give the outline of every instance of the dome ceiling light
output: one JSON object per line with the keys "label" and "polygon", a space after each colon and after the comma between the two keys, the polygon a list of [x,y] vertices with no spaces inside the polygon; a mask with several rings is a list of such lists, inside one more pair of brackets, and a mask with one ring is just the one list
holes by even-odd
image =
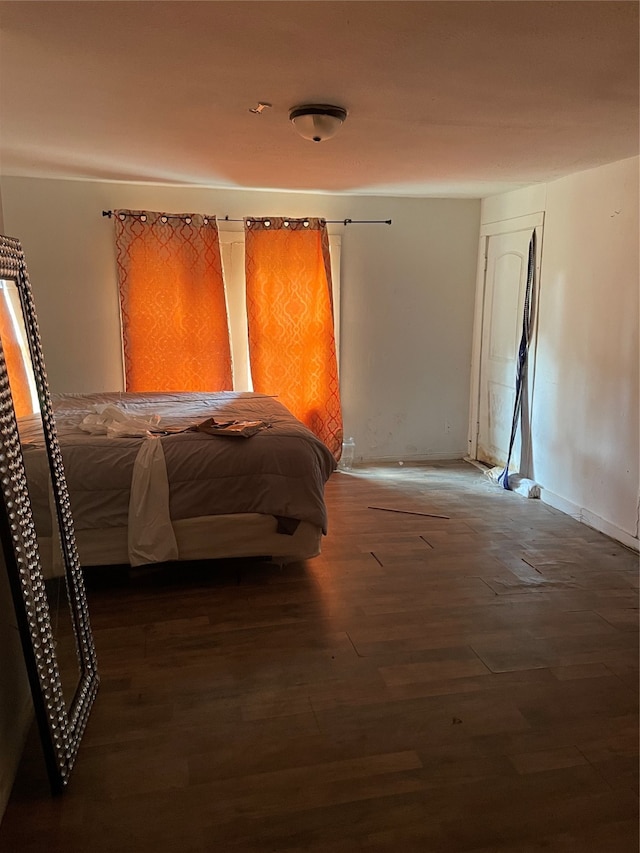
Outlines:
{"label": "dome ceiling light", "polygon": [[338,106],[322,104],[309,104],[295,107],[290,110],[289,118],[299,135],[305,139],[315,142],[321,142],[334,136],[340,128],[347,116],[347,110]]}

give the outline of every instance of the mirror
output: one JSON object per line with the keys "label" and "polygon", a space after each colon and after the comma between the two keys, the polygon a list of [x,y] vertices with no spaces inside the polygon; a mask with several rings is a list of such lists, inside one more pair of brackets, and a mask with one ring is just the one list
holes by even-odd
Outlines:
{"label": "mirror", "polygon": [[56,432],[30,284],[20,242],[12,238],[0,237],[0,478],[2,497],[0,504],[0,535],[19,626],[39,729],[52,790],[59,793],[67,785],[98,685],[97,667],[84,586],[76,545],[67,487]]}
{"label": "mirror", "polygon": [[78,685],[80,675],[77,642],[73,628],[64,559],[57,529],[53,485],[46,452],[46,444],[39,400],[17,281],[0,278],[0,332],[25,468],[27,485],[36,531],[38,546],[52,624],[52,630],[65,701],[68,710]]}

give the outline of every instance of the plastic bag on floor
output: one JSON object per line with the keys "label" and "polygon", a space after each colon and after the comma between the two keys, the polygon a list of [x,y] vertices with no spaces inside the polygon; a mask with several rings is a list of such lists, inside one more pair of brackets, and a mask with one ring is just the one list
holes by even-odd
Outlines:
{"label": "plastic bag on floor", "polygon": [[[535,499],[540,498],[540,486],[532,480],[521,476],[520,474],[510,472],[508,476],[509,480],[509,490],[517,493],[525,497]],[[504,467],[498,466],[485,471],[485,474],[489,479],[502,486],[502,476],[504,472]]]}

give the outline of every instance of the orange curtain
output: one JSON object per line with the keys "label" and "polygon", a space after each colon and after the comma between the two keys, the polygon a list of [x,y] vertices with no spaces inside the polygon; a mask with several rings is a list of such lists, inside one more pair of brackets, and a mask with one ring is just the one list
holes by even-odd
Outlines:
{"label": "orange curtain", "polygon": [[23,353],[20,346],[20,340],[7,304],[3,285],[0,289],[0,336],[15,412],[17,418],[28,416],[34,413],[34,408]]}
{"label": "orange curtain", "polygon": [[245,253],[250,362],[254,391],[277,395],[281,402],[325,443],[338,460],[342,443],[342,419],[335,344],[328,237],[324,221],[315,219],[296,220],[276,218],[245,219]]}
{"label": "orange curtain", "polygon": [[217,226],[215,219],[194,215],[171,215],[153,212],[117,210],[115,214],[117,266],[119,278],[126,391],[214,391],[233,389],[228,323]]}

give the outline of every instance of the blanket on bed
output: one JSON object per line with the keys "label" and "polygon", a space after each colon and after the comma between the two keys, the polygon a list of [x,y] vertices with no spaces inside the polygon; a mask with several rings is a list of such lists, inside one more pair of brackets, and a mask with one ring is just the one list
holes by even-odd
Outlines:
{"label": "blanket on bed", "polygon": [[[233,513],[258,513],[310,522],[327,532],[327,519],[323,488],[335,465],[335,460],[326,446],[273,397],[247,392],[221,392],[217,393],[151,393],[147,394],[103,393],[87,395],[52,395],[57,429],[62,452],[76,530],[127,526],[129,517],[131,485],[137,458],[143,442],[158,441],[162,444],[169,490],[169,515],[172,520]],[[102,406],[116,406],[131,418],[149,420],[157,414],[158,428],[183,429],[211,417],[219,421],[263,421],[271,426],[247,439],[210,435],[197,431],[180,432],[150,439],[145,437],[111,437],[86,434],[80,426],[84,418]]]}

